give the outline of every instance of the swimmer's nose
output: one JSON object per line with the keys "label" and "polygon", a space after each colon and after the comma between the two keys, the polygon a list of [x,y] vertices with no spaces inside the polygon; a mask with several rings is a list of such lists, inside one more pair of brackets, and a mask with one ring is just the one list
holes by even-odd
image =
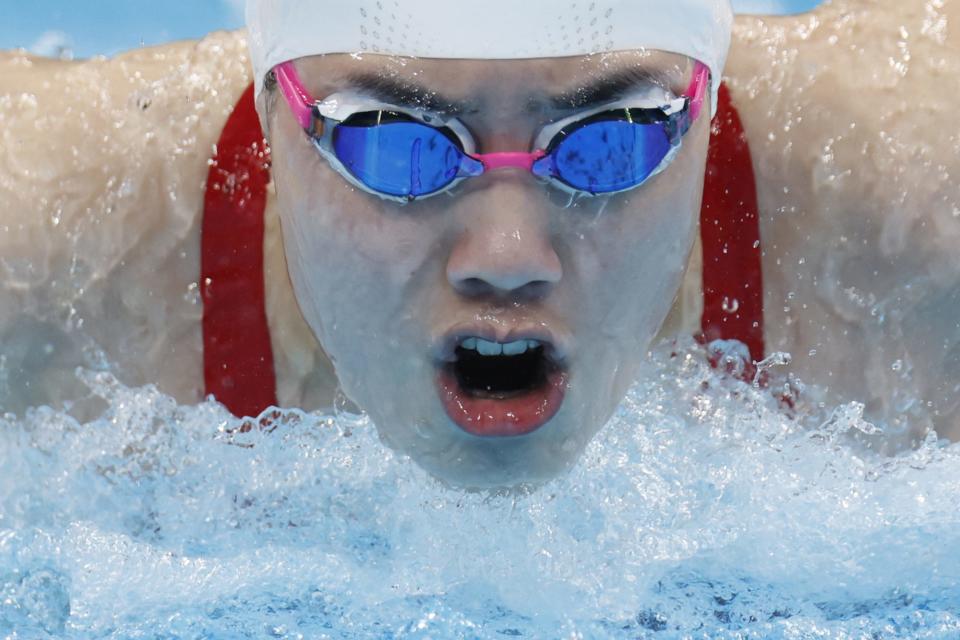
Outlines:
{"label": "swimmer's nose", "polygon": [[551,240],[545,211],[529,210],[530,203],[519,200],[501,199],[483,199],[482,208],[465,212],[465,223],[448,257],[446,272],[448,280],[459,293],[472,297],[491,295],[524,299],[542,298],[560,281],[563,273],[560,259]]}

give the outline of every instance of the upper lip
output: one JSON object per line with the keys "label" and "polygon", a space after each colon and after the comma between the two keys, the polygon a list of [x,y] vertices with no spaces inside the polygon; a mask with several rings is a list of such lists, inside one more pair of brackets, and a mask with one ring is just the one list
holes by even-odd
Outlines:
{"label": "upper lip", "polygon": [[457,360],[455,352],[458,345],[467,338],[475,337],[494,342],[506,343],[518,340],[537,340],[544,345],[545,355],[557,365],[563,365],[569,353],[570,340],[565,336],[541,324],[533,325],[498,325],[483,323],[465,323],[453,327],[435,341],[432,350],[434,357],[443,363],[451,363]]}

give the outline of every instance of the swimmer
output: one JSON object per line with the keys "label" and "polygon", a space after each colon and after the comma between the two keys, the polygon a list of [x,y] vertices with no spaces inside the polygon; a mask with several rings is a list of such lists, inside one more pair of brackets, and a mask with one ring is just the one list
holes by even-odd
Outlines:
{"label": "swimmer", "polygon": [[[225,34],[80,64],[43,60],[12,52],[0,58],[0,116],[4,155],[0,170],[0,341],[3,351],[0,404],[5,410],[83,397],[72,370],[102,353],[126,384],[154,383],[184,403],[201,400],[212,378],[228,390],[248,373],[205,360],[205,317],[225,280],[202,277],[209,192],[210,159],[248,83],[255,82],[257,116],[269,141],[272,187],[265,191],[262,286],[271,391],[280,406],[330,407],[338,389],[373,418],[384,441],[449,483],[477,487],[545,481],[570,466],[622,398],[656,333],[696,332],[701,277],[697,227],[709,135],[731,28],[735,39],[726,76],[756,167],[765,290],[763,335],[768,347],[794,352],[799,373],[844,397],[869,400],[884,417],[903,409],[888,385],[908,365],[915,396],[933,404],[940,433],[957,435],[957,392],[957,266],[947,254],[958,223],[943,212],[960,201],[953,180],[921,181],[955,171],[955,149],[934,136],[946,127],[958,56],[956,40],[937,36],[937,20],[960,20],[952,4],[935,16],[916,16],[908,7],[836,2],[803,17],[731,19],[730,7],[720,0],[687,0],[683,12],[665,11],[662,3],[594,3],[591,15],[558,14],[556,38],[530,38],[554,5],[532,5],[509,26],[457,5],[449,15],[406,4],[396,20],[374,1],[341,18],[327,2],[250,2],[251,58],[243,34]],[[932,65],[945,77],[886,74],[889,37],[862,37],[863,32],[916,23],[913,65]],[[601,147],[598,158],[631,158],[619,165],[596,161],[578,169],[556,159],[586,154],[620,125],[631,129],[630,154]],[[242,300],[223,314],[224,340],[238,340],[231,327],[258,323]],[[868,139],[890,156],[865,168],[860,151]],[[901,370],[887,378],[873,368],[901,350]],[[906,307],[875,316],[890,292],[903,295]],[[908,96],[920,112],[889,128]],[[601,27],[581,44],[575,34],[595,19]],[[830,64],[841,52],[853,57],[842,70]],[[427,167],[411,179],[410,155]],[[256,297],[256,282],[231,298]],[[226,222],[221,239],[243,230]],[[251,242],[220,255],[244,255]],[[247,356],[264,343],[249,339]]]}

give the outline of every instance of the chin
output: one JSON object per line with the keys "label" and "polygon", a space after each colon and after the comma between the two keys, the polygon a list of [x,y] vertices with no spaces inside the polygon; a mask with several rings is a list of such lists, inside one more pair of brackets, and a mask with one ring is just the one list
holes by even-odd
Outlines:
{"label": "chin", "polygon": [[[415,463],[444,484],[461,490],[532,490],[566,473],[576,464],[592,437],[603,424],[587,420],[581,412],[566,411],[559,414],[536,431],[520,436],[501,437],[479,436],[467,433],[445,416],[437,416],[427,425],[421,421],[421,427],[400,429],[380,428],[381,439],[397,452],[410,457]],[[428,438],[417,433],[430,433]]]}
{"label": "chin", "polygon": [[[586,388],[576,383],[590,378],[565,369],[545,367],[528,388],[508,393],[475,393],[458,379],[444,379],[444,370],[431,381],[429,374],[424,376],[422,384],[405,386],[403,395],[397,395],[397,386],[376,395],[370,387],[365,387],[366,408],[378,430],[382,442],[400,455],[406,456],[436,479],[453,488],[483,490],[535,488],[567,473],[577,462],[591,440],[615,410],[616,404],[597,401],[608,396],[616,381],[606,376],[607,393],[603,393],[601,384]],[[456,385],[454,399],[461,406],[478,405],[485,417],[511,413],[526,420],[518,430],[516,420],[499,422],[494,419],[477,424],[463,418],[450,408],[450,396],[444,397],[444,383]],[[525,412],[514,410],[524,404],[551,409],[548,414],[532,409]],[[464,400],[469,393],[477,397]],[[559,399],[549,397],[554,392]]]}

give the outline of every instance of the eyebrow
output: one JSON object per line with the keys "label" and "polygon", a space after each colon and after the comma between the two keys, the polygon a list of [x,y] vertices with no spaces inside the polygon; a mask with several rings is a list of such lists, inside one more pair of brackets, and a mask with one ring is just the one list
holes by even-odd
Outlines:
{"label": "eyebrow", "polygon": [[451,115],[459,115],[476,109],[479,106],[469,101],[457,100],[447,97],[442,94],[410,81],[384,76],[371,72],[348,74],[345,79],[348,84],[354,88],[368,93],[375,98],[399,106],[413,106],[426,110],[447,113]]}
{"label": "eyebrow", "polygon": [[[670,74],[636,65],[625,67],[605,76],[594,79],[587,84],[566,90],[545,99],[531,98],[526,105],[528,110],[534,111],[546,104],[554,110],[572,110],[586,108],[621,97],[634,88],[651,85],[670,86]],[[413,82],[385,76],[372,72],[360,72],[347,75],[344,80],[354,88],[368,93],[375,98],[399,106],[414,106],[425,110],[440,112],[455,116],[479,110],[479,104],[472,100],[457,100]]]}
{"label": "eyebrow", "polygon": [[561,93],[549,98],[550,106],[557,110],[570,109],[579,109],[590,107],[622,97],[630,91],[638,87],[655,86],[670,87],[671,79],[668,73],[639,66],[627,66],[608,75],[595,79],[588,84]]}

